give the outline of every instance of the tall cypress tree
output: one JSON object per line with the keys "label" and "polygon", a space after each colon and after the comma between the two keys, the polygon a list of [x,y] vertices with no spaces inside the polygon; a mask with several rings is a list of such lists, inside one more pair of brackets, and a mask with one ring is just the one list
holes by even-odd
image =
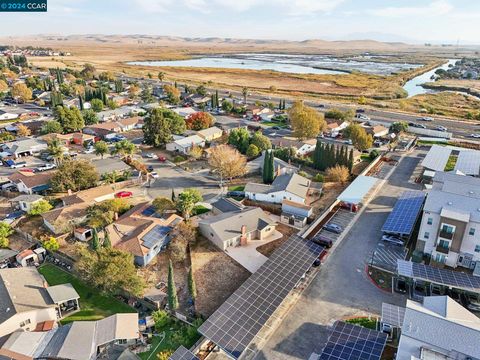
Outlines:
{"label": "tall cypress tree", "polygon": [[353,149],[350,149],[350,151],[348,161],[348,166],[350,173],[352,173],[354,160],[353,151]]}
{"label": "tall cypress tree", "polygon": [[79,106],[80,110],[84,110],[84,106],[83,99],[81,95],[79,95]]}
{"label": "tall cypress tree", "polygon": [[169,263],[168,272],[168,277],[167,290],[168,300],[169,310],[172,311],[176,310],[178,307],[178,302],[176,286],[175,287],[173,268],[172,262],[170,259]]}
{"label": "tall cypress tree", "polygon": [[93,230],[93,235],[92,239],[91,246],[94,251],[97,251],[99,247],[99,243],[98,234],[95,228]]}
{"label": "tall cypress tree", "polygon": [[263,171],[262,175],[264,183],[268,184],[272,183],[275,177],[274,170],[275,172],[274,165],[274,156],[272,151],[271,150],[267,150],[265,151],[264,162]]}
{"label": "tall cypress tree", "polygon": [[218,90],[216,90],[215,95],[216,102],[215,107],[218,108],[220,107],[219,100],[219,95]]}
{"label": "tall cypress tree", "polygon": [[343,152],[343,157],[342,161],[344,166],[348,167],[348,148],[346,146],[342,146]]}
{"label": "tall cypress tree", "polygon": [[176,197],[174,189],[172,187],[171,198],[172,202],[175,202],[176,201]]}
{"label": "tall cypress tree", "polygon": [[191,266],[189,271],[188,278],[188,286],[189,292],[193,301],[195,301],[197,294],[195,281],[193,275],[192,267]]}

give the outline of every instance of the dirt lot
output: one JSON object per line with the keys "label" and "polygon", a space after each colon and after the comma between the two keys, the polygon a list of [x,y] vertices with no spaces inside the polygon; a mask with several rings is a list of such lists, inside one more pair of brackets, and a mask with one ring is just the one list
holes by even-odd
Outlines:
{"label": "dirt lot", "polygon": [[277,230],[284,235],[283,236],[283,237],[279,239],[264,245],[258,247],[257,250],[259,252],[265,256],[269,257],[274,251],[284,243],[285,243],[288,238],[293,234],[297,233],[298,229],[293,228],[284,224],[278,224],[277,226]]}
{"label": "dirt lot", "polygon": [[314,213],[318,215],[318,214],[322,213],[324,209],[331,205],[338,196],[349,184],[349,183],[344,184],[340,184],[331,182],[326,182],[323,186],[322,195],[319,200],[311,204],[310,205],[314,208]]}
{"label": "dirt lot", "polygon": [[250,275],[250,273],[227,255],[219,250],[210,242],[202,236],[191,251],[191,258],[196,285],[197,290],[196,311],[205,316],[210,316]]}

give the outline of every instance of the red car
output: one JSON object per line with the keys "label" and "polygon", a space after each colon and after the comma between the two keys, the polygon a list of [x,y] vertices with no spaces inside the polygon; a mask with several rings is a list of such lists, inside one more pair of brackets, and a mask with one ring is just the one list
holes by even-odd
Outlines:
{"label": "red car", "polygon": [[341,208],[348,210],[352,212],[358,212],[359,208],[358,205],[349,203],[347,202],[341,202],[340,205]]}
{"label": "red car", "polygon": [[162,156],[158,156],[158,160],[161,162],[165,162],[166,161],[166,157]]}
{"label": "red car", "polygon": [[132,197],[133,195],[133,193],[129,191],[122,191],[115,194],[116,199],[117,198],[125,198]]}

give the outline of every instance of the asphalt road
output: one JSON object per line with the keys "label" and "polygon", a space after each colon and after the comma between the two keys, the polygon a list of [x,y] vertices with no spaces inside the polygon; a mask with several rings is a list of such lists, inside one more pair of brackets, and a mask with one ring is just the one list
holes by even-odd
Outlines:
{"label": "asphalt road", "polygon": [[401,192],[408,189],[418,189],[419,185],[408,182],[413,171],[421,159],[421,151],[417,151],[403,159],[396,167],[386,183],[380,189],[354,224],[349,232],[329,257],[316,277],[265,344],[254,360],[279,360],[308,359],[312,352],[319,354],[326,342],[329,334],[328,326],[336,320],[353,316],[364,316],[368,314],[380,314],[382,301],[404,306],[406,300],[402,295],[388,293],[379,289],[372,284],[365,271],[366,265],[381,236],[380,230]]}

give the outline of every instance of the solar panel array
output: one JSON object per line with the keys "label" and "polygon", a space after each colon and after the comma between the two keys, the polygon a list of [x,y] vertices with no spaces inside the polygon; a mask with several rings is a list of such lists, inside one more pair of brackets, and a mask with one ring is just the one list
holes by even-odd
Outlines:
{"label": "solar panel array", "polygon": [[169,360],[198,360],[200,359],[196,356],[186,348],[184,346],[180,346],[169,358]]}
{"label": "solar panel array", "polygon": [[238,358],[246,349],[266,323],[317,258],[324,248],[297,235],[293,235],[271,255],[269,259],[254,273],[200,326],[199,332],[212,341],[224,351],[234,358]]}
{"label": "solar panel array", "polygon": [[171,228],[166,226],[156,225],[149,232],[143,236],[142,241],[143,239],[143,246],[144,246],[150,249],[158,243],[160,239],[164,239],[166,236],[171,230]]}
{"label": "solar panel array", "polygon": [[405,315],[405,309],[406,308],[386,303],[382,303],[382,309],[381,322],[397,327],[402,327]]}
{"label": "solar panel array", "polygon": [[413,229],[425,199],[426,194],[421,191],[405,191],[397,201],[382,228],[382,232],[404,235],[410,235]]}
{"label": "solar panel array", "polygon": [[480,292],[480,278],[472,275],[467,274],[446,269],[441,269],[426,265],[410,262],[411,261],[398,260],[397,271],[399,275],[427,281],[438,284],[461,289],[472,290],[476,292]]}
{"label": "solar panel array", "polygon": [[334,325],[333,330],[323,351],[318,360],[380,360],[387,339],[387,334],[355,325],[340,321],[336,321]]}

